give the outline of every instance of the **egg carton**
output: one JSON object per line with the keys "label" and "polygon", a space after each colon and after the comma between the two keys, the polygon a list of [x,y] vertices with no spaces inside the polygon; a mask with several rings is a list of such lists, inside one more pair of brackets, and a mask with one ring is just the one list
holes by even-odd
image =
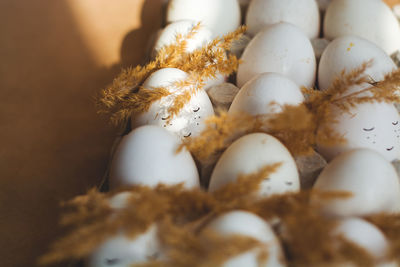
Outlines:
{"label": "egg carton", "polygon": [[[305,157],[300,157],[296,158],[296,163],[300,173],[302,185],[302,188],[311,188],[320,172],[327,164],[322,156],[315,152],[313,155]],[[223,83],[209,88],[208,93],[213,104],[214,108],[228,109],[232,102],[234,97],[239,90],[236,86],[231,83]],[[329,43],[328,39],[318,38],[314,38],[312,41],[314,51],[318,60]],[[110,158],[112,158],[122,138],[132,130],[130,123],[127,123],[120,131],[111,149]],[[242,39],[235,43],[233,50],[233,53],[238,56],[242,55],[243,51],[252,38],[245,34]],[[109,165],[98,187],[100,191],[105,192],[109,190],[109,179],[111,160],[109,160]],[[202,170],[203,180],[208,180],[212,169],[217,159],[216,158],[210,166],[203,166]],[[249,1],[242,0],[240,1],[243,15],[248,9],[247,5]],[[400,161],[392,162],[400,174]],[[70,266],[84,266],[83,262],[71,263]],[[395,59],[399,58],[399,52],[395,52],[391,58]],[[331,1],[320,1],[323,10],[325,5]],[[157,38],[153,38],[148,47],[152,47]],[[149,52],[147,58],[152,58],[152,49],[148,49]],[[242,86],[245,82],[239,82]],[[231,82],[235,82],[232,79]]]}

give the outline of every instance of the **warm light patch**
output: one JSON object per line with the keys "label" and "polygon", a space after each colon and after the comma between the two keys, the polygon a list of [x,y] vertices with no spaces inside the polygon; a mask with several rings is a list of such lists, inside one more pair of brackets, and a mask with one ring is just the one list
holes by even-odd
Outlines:
{"label": "warm light patch", "polygon": [[66,0],[75,19],[78,30],[97,64],[103,66],[108,66],[120,62],[120,53],[121,45],[126,34],[132,30],[137,29],[141,27],[141,14],[142,6],[144,1],[137,1],[119,0],[117,5],[115,1],[101,0]]}

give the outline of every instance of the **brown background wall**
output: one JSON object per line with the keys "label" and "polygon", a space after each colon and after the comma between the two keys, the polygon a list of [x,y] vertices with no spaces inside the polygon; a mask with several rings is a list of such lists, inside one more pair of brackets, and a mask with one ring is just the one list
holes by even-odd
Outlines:
{"label": "brown background wall", "polygon": [[141,63],[149,35],[161,26],[161,7],[163,0],[0,0],[0,178],[0,266],[33,266],[35,260],[60,233],[57,223],[59,214],[58,203],[82,193],[99,182],[108,159],[108,153],[117,131],[108,124],[106,119],[96,114],[93,98],[94,94],[112,80],[122,67]]}
{"label": "brown background wall", "polygon": [[0,266],[33,266],[36,257],[44,252],[49,243],[60,233],[57,224],[59,212],[58,203],[82,193],[99,182],[104,171],[111,145],[116,131],[105,119],[96,114],[93,98],[94,94],[111,81],[124,65],[141,63],[149,35],[161,25],[161,1],[124,0],[0,0],[0,184]]}

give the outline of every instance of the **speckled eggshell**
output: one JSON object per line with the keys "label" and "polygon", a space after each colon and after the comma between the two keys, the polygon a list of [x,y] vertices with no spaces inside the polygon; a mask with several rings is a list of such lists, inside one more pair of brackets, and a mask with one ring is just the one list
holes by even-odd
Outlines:
{"label": "speckled eggshell", "polygon": [[294,25],[287,23],[279,23],[270,26],[258,33],[250,42],[244,51],[241,58],[242,62],[239,66],[237,76],[237,84],[240,88],[248,81],[258,74],[266,72],[275,72],[285,75],[292,80],[299,86],[312,87],[315,81],[316,71],[316,61],[313,48],[310,41],[304,33]]}
{"label": "speckled eggshell", "polygon": [[336,234],[342,235],[346,239],[364,249],[378,261],[383,260],[387,257],[390,249],[389,243],[383,233],[374,225],[362,219],[354,217],[348,217],[350,218],[345,218],[340,221],[336,229]]}
{"label": "speckled eggshell", "polygon": [[399,179],[393,166],[383,157],[380,154],[368,149],[355,149],[342,154],[337,157],[327,165],[317,179],[313,189],[319,192],[349,192],[353,196],[346,198],[337,198],[324,200],[317,197],[312,197],[311,203],[318,204],[325,214],[337,216],[364,216],[382,212],[400,212],[400,188]]}
{"label": "speckled eggshell", "polygon": [[[197,23],[193,21],[189,20],[182,20],[180,21],[172,22],[163,29],[156,42],[154,48],[157,52],[164,46],[172,44],[176,41],[176,36],[179,34],[183,36],[187,34]],[[205,45],[212,40],[212,34],[210,30],[205,27],[202,25],[193,37],[187,40],[186,52],[192,52],[197,49]]]}
{"label": "speckled eggshell", "polygon": [[207,94],[203,89],[199,89],[196,94],[192,96],[190,101],[184,106],[178,114],[169,119],[170,115],[168,110],[173,103],[175,95],[182,92],[173,84],[177,81],[184,80],[189,76],[186,73],[178,69],[172,68],[164,68],[155,72],[144,82],[143,87],[150,89],[161,87],[167,88],[173,95],[164,97],[160,100],[155,102],[151,105],[149,110],[139,115],[135,115],[132,117],[131,124],[133,128],[145,125],[157,125],[164,128],[182,138],[199,135],[205,127],[204,120],[208,117],[214,115],[212,104]]}
{"label": "speckled eggshell", "polygon": [[333,113],[338,123],[331,125],[321,125],[318,131],[328,127],[332,129],[338,134],[346,139],[345,143],[332,145],[330,146],[321,144],[317,144],[317,151],[328,161],[340,154],[346,151],[357,148],[369,148],[379,153],[389,161],[392,161],[400,158],[400,116],[394,105],[382,102],[368,103],[358,104],[353,108],[350,109],[350,114],[341,110],[335,109]]}
{"label": "speckled eggshell", "polygon": [[[224,236],[235,235],[240,235],[253,238],[265,244],[268,248],[269,256],[267,260],[262,266],[277,266],[275,267],[286,266],[283,262],[283,255],[279,241],[270,226],[263,219],[252,213],[244,211],[231,211],[218,217],[208,225],[207,225],[205,229],[214,231],[219,234]],[[239,267],[243,266],[254,267],[258,266],[257,256],[258,252],[257,250],[251,250],[236,256],[225,262],[222,266],[225,267]]]}
{"label": "speckled eggshell", "polygon": [[303,31],[308,38],[315,38],[319,35],[320,25],[320,19],[318,6],[315,0],[252,0],[248,8],[246,18],[246,24],[248,27],[248,33],[253,36],[263,29],[266,26],[281,22],[286,22],[291,23]]}
{"label": "speckled eggshell", "polygon": [[170,0],[168,5],[166,17],[167,23],[168,23],[180,20],[191,20],[201,22],[213,32],[212,38],[226,34],[235,30],[239,27],[241,20],[240,6],[237,0]]}
{"label": "speckled eggshell", "polygon": [[365,74],[370,76],[375,81],[381,81],[385,75],[391,72],[397,68],[391,58],[379,47],[367,40],[356,36],[343,36],[335,39],[328,45],[322,54],[318,69],[318,85],[320,90],[324,90],[328,89],[336,78],[340,77],[343,70],[347,73],[360,66],[364,63],[372,60],[370,67],[366,69]]}
{"label": "speckled eggshell", "polygon": [[160,242],[157,236],[157,227],[153,224],[147,231],[139,235],[133,239],[130,239],[122,233],[119,234],[110,238],[104,242],[96,249],[92,253],[89,257],[85,266],[92,267],[107,267],[111,266],[116,267],[127,267],[133,264],[145,263],[158,258],[161,257],[162,250]]}
{"label": "speckled eggshell", "polygon": [[210,180],[209,189],[212,192],[235,180],[241,175],[251,174],[256,173],[261,170],[265,166],[281,162],[282,164],[275,172],[271,174],[261,183],[261,187],[259,193],[262,196],[269,196],[273,194],[278,194],[288,192],[294,192],[299,191],[300,187],[299,177],[295,161],[285,146],[274,137],[264,133],[254,133],[242,137],[237,140],[227,148],[218,161],[214,169]]}
{"label": "speckled eggshell", "polygon": [[292,81],[283,75],[276,73],[263,73],[256,76],[245,84],[240,90],[239,92],[235,97],[230,107],[229,112],[230,114],[241,113],[247,113],[251,115],[273,114],[281,112],[283,105],[299,105],[305,100],[299,87]]}
{"label": "speckled eggshell", "polygon": [[400,31],[399,24],[395,16],[389,7],[382,0],[334,0],[327,8],[324,20],[324,36],[331,40],[340,36],[349,35],[356,35],[364,38],[374,43],[385,51],[389,55],[400,49]]}
{"label": "speckled eggshell", "polygon": [[155,186],[160,183],[168,185],[175,185],[183,182],[186,188],[195,188],[199,186],[199,175],[194,160],[188,151],[184,149],[180,152],[176,153],[180,143],[178,138],[166,130],[158,126],[152,126],[148,125],[137,128],[123,138],[116,151],[112,162],[110,176],[110,188],[114,189],[120,186],[127,186],[138,185]]}

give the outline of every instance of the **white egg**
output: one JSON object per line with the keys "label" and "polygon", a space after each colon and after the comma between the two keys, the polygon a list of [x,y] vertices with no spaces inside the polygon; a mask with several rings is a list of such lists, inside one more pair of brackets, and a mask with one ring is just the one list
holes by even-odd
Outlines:
{"label": "white egg", "polygon": [[235,30],[239,27],[241,20],[240,6],[237,0],[170,0],[168,6],[166,17],[167,23],[168,23],[180,20],[191,20],[201,22],[213,32],[212,38],[226,34]]}
{"label": "white egg", "polygon": [[400,185],[398,176],[393,166],[383,157],[377,152],[367,149],[355,149],[342,154],[337,157],[327,165],[317,179],[314,188],[317,192],[332,192],[343,191],[350,192],[352,196],[345,198],[321,199],[317,197],[312,197],[312,203],[321,205],[322,211],[328,215],[343,216],[363,216],[383,212],[400,212]]}
{"label": "white egg", "polygon": [[100,245],[89,257],[87,267],[105,267],[109,266],[116,267],[128,267],[136,264],[145,263],[162,257],[162,248],[159,240],[157,236],[157,227],[153,224],[147,231],[139,235],[132,240],[122,233],[112,237]]}
{"label": "white egg", "polygon": [[[156,42],[154,47],[155,51],[158,51],[164,46],[173,44],[176,40],[176,36],[179,34],[183,36],[189,33],[189,32],[197,23],[191,20],[182,20],[180,21],[172,22],[163,29],[158,38]],[[212,40],[212,34],[210,30],[202,25],[193,37],[187,40],[186,52],[192,52],[197,49],[198,49],[205,45]]]}
{"label": "white egg", "polygon": [[400,117],[394,105],[381,102],[376,103],[368,103],[358,104],[353,108],[350,109],[350,113],[344,112],[338,109],[334,109],[333,113],[337,122],[332,125],[320,125],[318,130],[322,130],[326,127],[330,128],[346,139],[346,143],[332,145],[330,146],[321,144],[317,144],[317,150],[323,157],[329,161],[340,153],[356,148],[369,148],[379,153],[389,161],[392,161],[400,158]]}
{"label": "white egg", "polygon": [[133,198],[133,193],[131,192],[122,192],[115,195],[108,200],[109,204],[112,209],[117,210],[123,209],[125,208],[128,201],[132,196]]}
{"label": "white egg", "polygon": [[[176,34],[186,35],[197,23],[191,20],[181,20],[179,21],[173,22],[166,26],[161,32],[158,37],[154,47],[154,54],[160,50],[163,46],[173,44],[176,40]],[[186,52],[189,53],[201,48],[209,43],[212,39],[212,32],[208,28],[203,25],[202,24],[200,28],[192,38],[187,39]],[[208,90],[211,87],[225,82],[226,77],[218,72],[215,78],[208,78],[205,82],[204,90]]]}
{"label": "white egg", "polygon": [[[283,255],[280,244],[272,229],[263,219],[252,213],[244,211],[231,211],[220,216],[210,223],[205,229],[212,230],[223,236],[238,235],[253,238],[265,244],[265,245],[268,250],[268,260],[260,266],[286,266],[282,261]],[[238,255],[230,259],[223,264],[224,267],[259,266],[257,258],[259,251],[255,248],[254,250],[248,251]]]}
{"label": "white egg", "polygon": [[283,22],[291,23],[301,29],[308,38],[314,38],[319,35],[320,25],[319,9],[315,0],[252,0],[248,8],[246,18],[246,24],[248,27],[248,33],[251,35],[255,35],[265,27],[276,23]]}
{"label": "white egg", "polygon": [[341,235],[346,239],[364,249],[376,259],[377,261],[385,259],[388,255],[390,248],[389,244],[386,238],[382,232],[374,225],[360,218],[351,217],[349,218],[345,218],[340,221],[335,231],[337,234]]}
{"label": "white egg", "polygon": [[399,23],[389,7],[382,0],[334,0],[327,8],[324,20],[324,36],[329,39],[333,39],[345,35],[356,35],[364,38],[374,43],[383,49],[389,55],[400,49],[400,32]]}
{"label": "white egg", "polygon": [[231,114],[244,112],[252,115],[271,114],[281,112],[283,105],[300,105],[304,100],[303,95],[298,85],[283,75],[276,73],[263,73],[256,76],[246,83],[235,97],[230,107],[229,112]]}
{"label": "white egg", "polygon": [[112,189],[122,186],[140,185],[155,186],[160,183],[168,185],[173,185],[183,183],[186,188],[199,187],[199,177],[195,163],[192,157],[188,151],[184,149],[178,153],[177,152],[180,143],[178,138],[166,130],[158,126],[153,126],[149,125],[137,128],[123,138],[116,151],[112,162],[110,174],[110,185]]}
{"label": "white egg", "polygon": [[313,48],[310,41],[302,31],[293,25],[288,23],[279,23],[268,27],[256,35],[250,42],[246,48],[241,58],[243,62],[239,66],[237,76],[237,84],[241,88],[245,83],[258,74],[266,72],[275,72],[285,75],[300,86],[312,87],[315,81],[316,69],[316,61]]}
{"label": "white egg", "polygon": [[318,84],[320,90],[325,90],[329,88],[335,79],[341,76],[341,72],[344,70],[348,73],[354,69],[359,67],[364,63],[372,60],[371,67],[366,69],[365,74],[370,76],[375,81],[379,81],[383,80],[384,76],[397,68],[391,58],[380,48],[373,43],[365,39],[355,36],[344,36],[335,39],[328,45],[322,54],[318,69]]}
{"label": "white egg", "polygon": [[207,117],[214,115],[212,104],[206,92],[202,89],[198,89],[195,95],[192,96],[190,101],[184,106],[178,114],[169,119],[171,116],[168,111],[172,104],[176,95],[181,93],[186,88],[177,88],[173,83],[187,79],[188,75],[184,72],[178,69],[172,68],[164,68],[155,72],[144,82],[143,87],[150,89],[162,87],[167,88],[172,94],[172,95],[164,97],[152,104],[149,110],[141,114],[133,116],[131,121],[133,129],[134,128],[144,125],[157,125],[166,129],[174,133],[181,138],[199,135],[205,127],[205,123],[204,122]]}
{"label": "white egg", "polygon": [[259,194],[263,196],[288,192],[295,192],[299,190],[300,186],[299,177],[296,165],[294,159],[286,148],[279,140],[272,136],[264,133],[254,133],[242,137],[237,140],[227,148],[218,161],[213,171],[208,190],[212,192],[218,189],[229,183],[237,180],[240,175],[246,175],[256,173],[266,166],[277,163],[283,163],[275,172],[269,175],[261,184]]}

